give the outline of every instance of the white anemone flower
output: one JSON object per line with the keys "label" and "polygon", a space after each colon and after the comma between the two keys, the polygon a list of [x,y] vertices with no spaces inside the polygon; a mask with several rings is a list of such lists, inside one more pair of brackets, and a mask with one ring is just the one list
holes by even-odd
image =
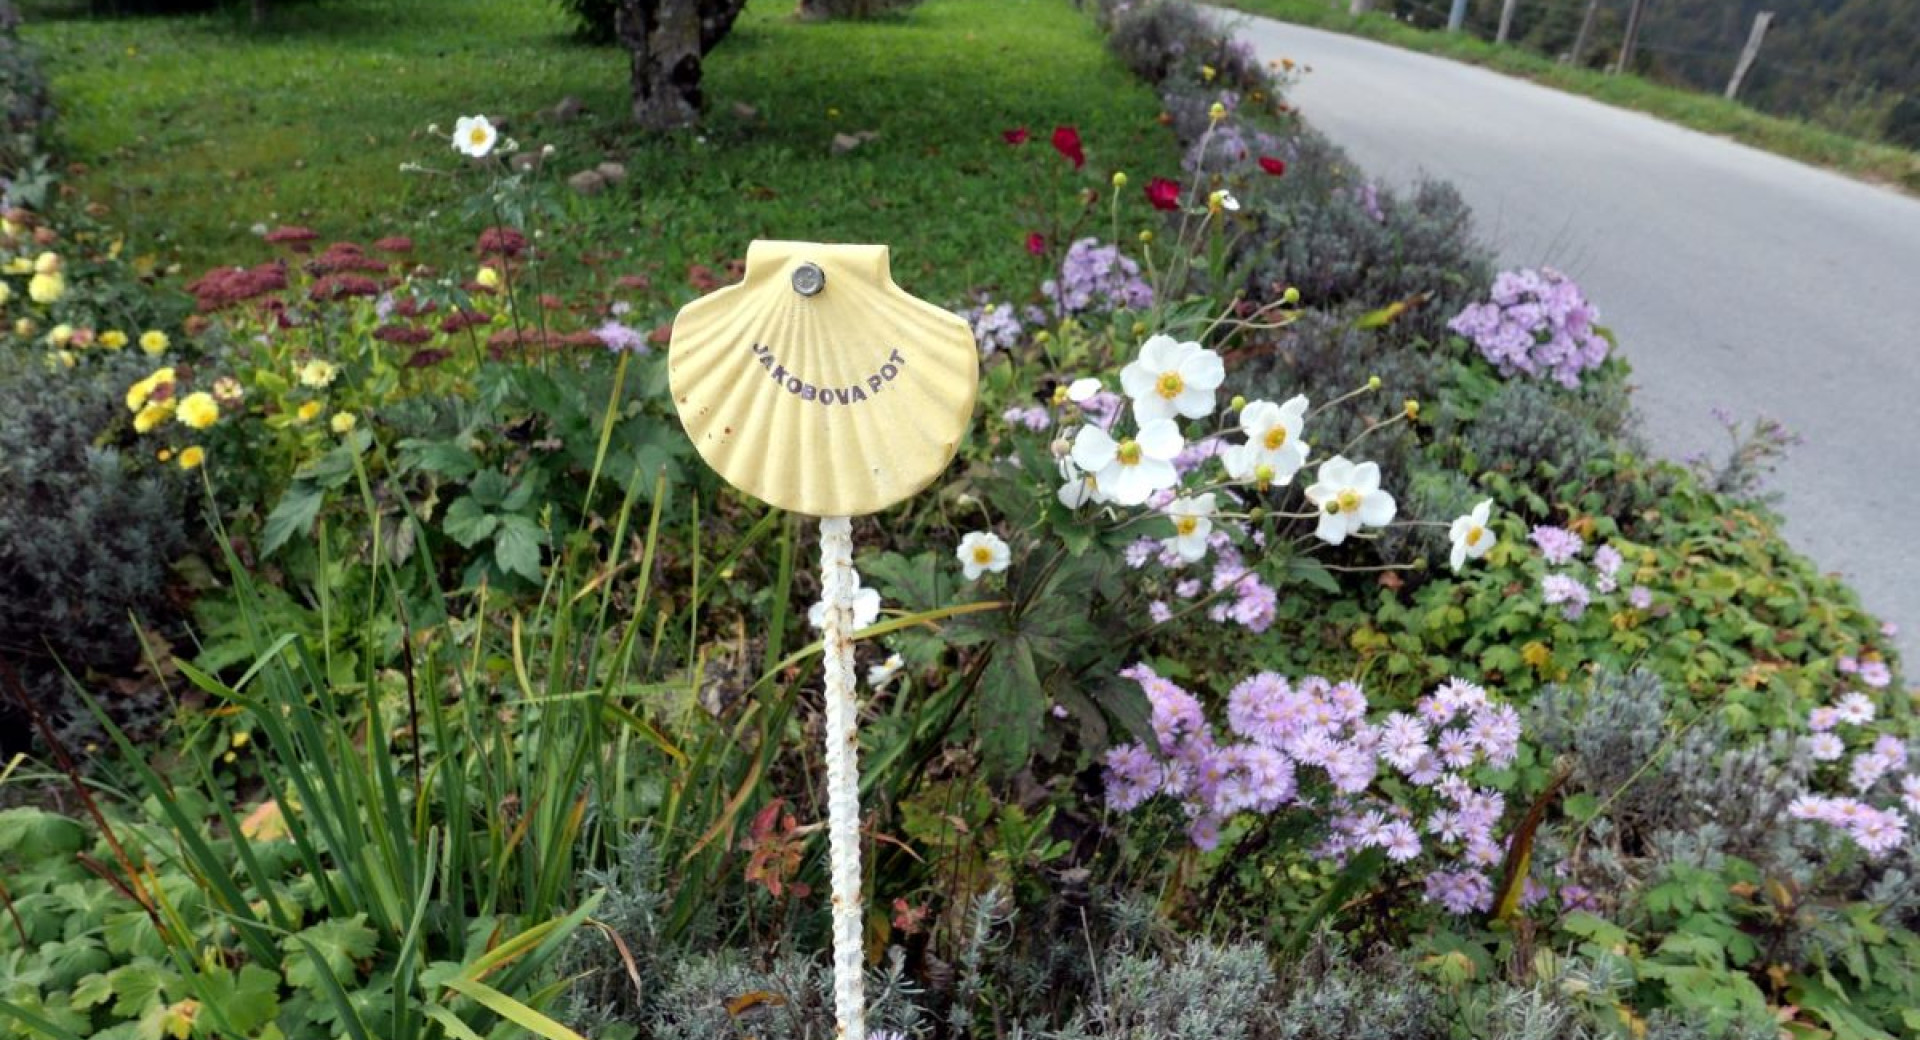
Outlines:
{"label": "white anemone flower", "polygon": [[961,563],[965,578],[970,581],[978,579],[985,572],[1003,573],[1010,565],[1010,550],[1006,542],[992,532],[976,531],[964,535],[956,550],[956,555]]}
{"label": "white anemone flower", "polygon": [[1246,443],[1229,447],[1222,454],[1222,459],[1230,477],[1236,480],[1263,479],[1265,483],[1284,486],[1290,483],[1293,477],[1306,463],[1309,445],[1301,436],[1309,401],[1304,395],[1298,395],[1281,404],[1265,401],[1253,401],[1240,411],[1240,427],[1248,439]]}
{"label": "white anemone flower", "polygon": [[1073,381],[1067,388],[1067,400],[1076,403],[1084,403],[1101,391],[1101,383],[1097,378],[1083,377]]}
{"label": "white anemone flower", "polygon": [[1076,436],[1071,455],[1072,462],[1090,475],[1100,492],[1119,505],[1134,506],[1142,504],[1156,491],[1175,486],[1179,477],[1173,462],[1186,445],[1174,421],[1164,418],[1143,423],[1135,437],[1115,441],[1106,431],[1094,426],[1083,427]]}
{"label": "white anemone flower", "polygon": [[1135,418],[1143,427],[1153,421],[1181,416],[1197,420],[1213,413],[1215,406],[1215,392],[1225,379],[1224,367],[1219,355],[1195,342],[1179,342],[1167,335],[1154,335],[1143,344],[1139,357],[1121,370],[1122,388],[1133,401]]}
{"label": "white anemone flower", "polygon": [[1169,540],[1172,548],[1185,562],[1196,562],[1205,557],[1213,525],[1212,518],[1216,511],[1215,498],[1213,492],[1196,496],[1176,498],[1166,509],[1174,527],[1175,537]]}
{"label": "white anemone flower", "polygon": [[867,684],[875,690],[881,689],[890,684],[904,667],[904,661],[900,654],[894,652],[880,664],[869,667],[867,675]]}
{"label": "white anemone flower", "polygon": [[483,158],[491,152],[498,138],[497,131],[485,115],[459,117],[455,126],[452,144],[454,149],[472,158]]}
{"label": "white anemone flower", "polygon": [[1467,560],[1482,558],[1498,540],[1488,527],[1492,500],[1484,500],[1474,507],[1470,514],[1456,518],[1452,523],[1449,533],[1451,543],[1450,562],[1451,569],[1458,572]]}
{"label": "white anemone flower", "polygon": [[[881,607],[881,599],[878,591],[867,587],[860,587],[853,596],[853,630],[857,632],[870,626],[876,622],[879,616]],[[825,629],[826,603],[822,601],[814,604],[809,608],[808,618],[810,625],[816,629]]]}
{"label": "white anemone flower", "polygon": [[1057,493],[1058,500],[1068,509],[1076,510],[1089,503],[1102,504],[1108,501],[1108,496],[1101,491],[1093,477],[1082,472],[1069,455],[1058,459],[1058,466],[1063,482]]}
{"label": "white anemone flower", "polygon": [[1321,540],[1336,546],[1365,527],[1381,527],[1391,522],[1398,508],[1392,495],[1380,489],[1380,474],[1377,464],[1370,462],[1355,464],[1343,456],[1337,455],[1321,464],[1317,474],[1317,482],[1306,490],[1305,495],[1319,510],[1319,518],[1315,533]]}

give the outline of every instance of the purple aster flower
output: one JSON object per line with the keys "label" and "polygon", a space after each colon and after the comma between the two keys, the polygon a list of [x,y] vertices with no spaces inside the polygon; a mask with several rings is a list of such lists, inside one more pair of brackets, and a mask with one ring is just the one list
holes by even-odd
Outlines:
{"label": "purple aster flower", "polygon": [[1541,525],[1533,528],[1529,537],[1540,550],[1548,563],[1557,566],[1566,564],[1576,557],[1584,547],[1584,541],[1579,535],[1556,526]]}
{"label": "purple aster flower", "polygon": [[1586,587],[1576,579],[1564,574],[1549,574],[1542,579],[1542,589],[1543,601],[1549,605],[1562,605],[1564,617],[1568,620],[1579,620],[1590,602],[1590,594]]}
{"label": "purple aster flower", "polygon": [[1889,666],[1882,660],[1876,659],[1870,659],[1860,663],[1858,674],[1859,680],[1871,688],[1885,688],[1891,683],[1891,674]]}
{"label": "purple aster flower", "polygon": [[594,330],[594,334],[607,349],[616,352],[629,352],[639,354],[650,352],[645,335],[630,327],[617,321],[610,320]]}
{"label": "purple aster flower", "polygon": [[1652,606],[1653,595],[1650,589],[1642,585],[1635,585],[1629,590],[1628,599],[1631,606],[1639,610],[1648,610]]}

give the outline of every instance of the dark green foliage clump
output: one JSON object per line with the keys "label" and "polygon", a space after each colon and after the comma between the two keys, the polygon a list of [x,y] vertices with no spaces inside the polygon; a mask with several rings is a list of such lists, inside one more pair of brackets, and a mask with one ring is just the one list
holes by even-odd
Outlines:
{"label": "dark green foliage clump", "polygon": [[1112,21],[1107,45],[1128,69],[1145,82],[1155,85],[1164,84],[1181,68],[1206,62],[1207,55],[1194,53],[1197,44],[1212,35],[1209,26],[1193,4],[1171,0],[1152,0],[1144,4],[1122,8],[1111,4],[1103,5],[1102,15]]}
{"label": "dark green foliage clump", "polygon": [[598,44],[612,44],[615,40],[615,22],[618,0],[559,0],[560,4],[573,20],[577,35],[587,42]]}
{"label": "dark green foliage clump", "polygon": [[18,173],[38,151],[37,143],[54,116],[47,80],[35,51],[20,39],[17,30],[20,15],[9,0],[0,0],[0,170]]}
{"label": "dark green foliage clump", "polygon": [[1422,181],[1406,197],[1357,175],[1335,149],[1316,146],[1317,134],[1306,132],[1287,145],[1293,155],[1287,176],[1264,184],[1251,209],[1261,225],[1245,260],[1250,265],[1249,287],[1264,293],[1278,287],[1297,287],[1308,305],[1325,308],[1350,303],[1376,308],[1424,294],[1432,295],[1402,321],[1417,330],[1437,337],[1447,319],[1485,292],[1491,281],[1490,256],[1473,237],[1471,213],[1455,189],[1443,182]]}
{"label": "dark green foliage clump", "polygon": [[171,564],[187,546],[184,502],[187,483],[176,471],[140,469],[105,431],[127,430],[123,388],[144,374],[144,357],[125,355],[89,358],[80,369],[48,371],[37,354],[12,359],[0,381],[0,589],[0,650],[21,674],[38,709],[53,711],[61,698],[63,668],[85,683],[91,675],[128,676],[142,665],[143,649],[135,624],[164,635],[177,627],[178,609],[169,596]]}
{"label": "dark green foliage clump", "polygon": [[1499,472],[1518,480],[1551,480],[1586,461],[1610,452],[1602,416],[1583,404],[1577,395],[1534,383],[1517,381],[1504,384],[1470,421],[1461,421],[1455,428],[1479,469]]}

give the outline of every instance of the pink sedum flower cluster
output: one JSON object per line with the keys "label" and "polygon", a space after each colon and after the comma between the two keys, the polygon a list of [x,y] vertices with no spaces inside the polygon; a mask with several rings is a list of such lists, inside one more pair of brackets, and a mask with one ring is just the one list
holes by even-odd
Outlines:
{"label": "pink sedum flower cluster", "polygon": [[[1358,684],[1312,676],[1296,681],[1265,671],[1237,684],[1228,696],[1225,739],[1215,733],[1197,697],[1140,663],[1120,674],[1140,684],[1149,701],[1158,756],[1141,741],[1115,747],[1106,756],[1105,782],[1108,807],[1129,813],[1162,796],[1178,803],[1187,818],[1189,837],[1202,849],[1216,848],[1223,824],[1241,813],[1267,815],[1291,808],[1325,813],[1329,833],[1316,855],[1337,863],[1376,847],[1393,863],[1409,863],[1427,854],[1436,864],[1424,883],[1428,900],[1457,915],[1490,908],[1494,885],[1488,873],[1505,855],[1495,832],[1507,806],[1500,791],[1475,786],[1466,776],[1477,765],[1510,765],[1517,754],[1522,725],[1513,707],[1494,703],[1484,689],[1455,678],[1419,700],[1413,713],[1394,712],[1370,721],[1368,700]],[[1399,778],[1402,795],[1390,795],[1377,780]]]}

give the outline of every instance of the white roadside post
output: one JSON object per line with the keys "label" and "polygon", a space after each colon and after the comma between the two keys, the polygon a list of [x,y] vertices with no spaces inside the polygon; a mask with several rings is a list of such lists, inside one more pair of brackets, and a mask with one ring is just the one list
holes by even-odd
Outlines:
{"label": "white roadside post", "polygon": [[944,470],[971,424],[978,381],[978,352],[966,321],[909,295],[892,283],[886,246],[757,241],[748,250],[744,280],[685,306],[674,322],[668,358],[669,380],[678,415],[703,459],[730,484],[772,506],[820,518],[825,744],[835,1009],[840,1040],[865,1040],[863,885],[861,872],[854,602],[860,585],[853,564],[852,517],[883,511],[922,490]]}

